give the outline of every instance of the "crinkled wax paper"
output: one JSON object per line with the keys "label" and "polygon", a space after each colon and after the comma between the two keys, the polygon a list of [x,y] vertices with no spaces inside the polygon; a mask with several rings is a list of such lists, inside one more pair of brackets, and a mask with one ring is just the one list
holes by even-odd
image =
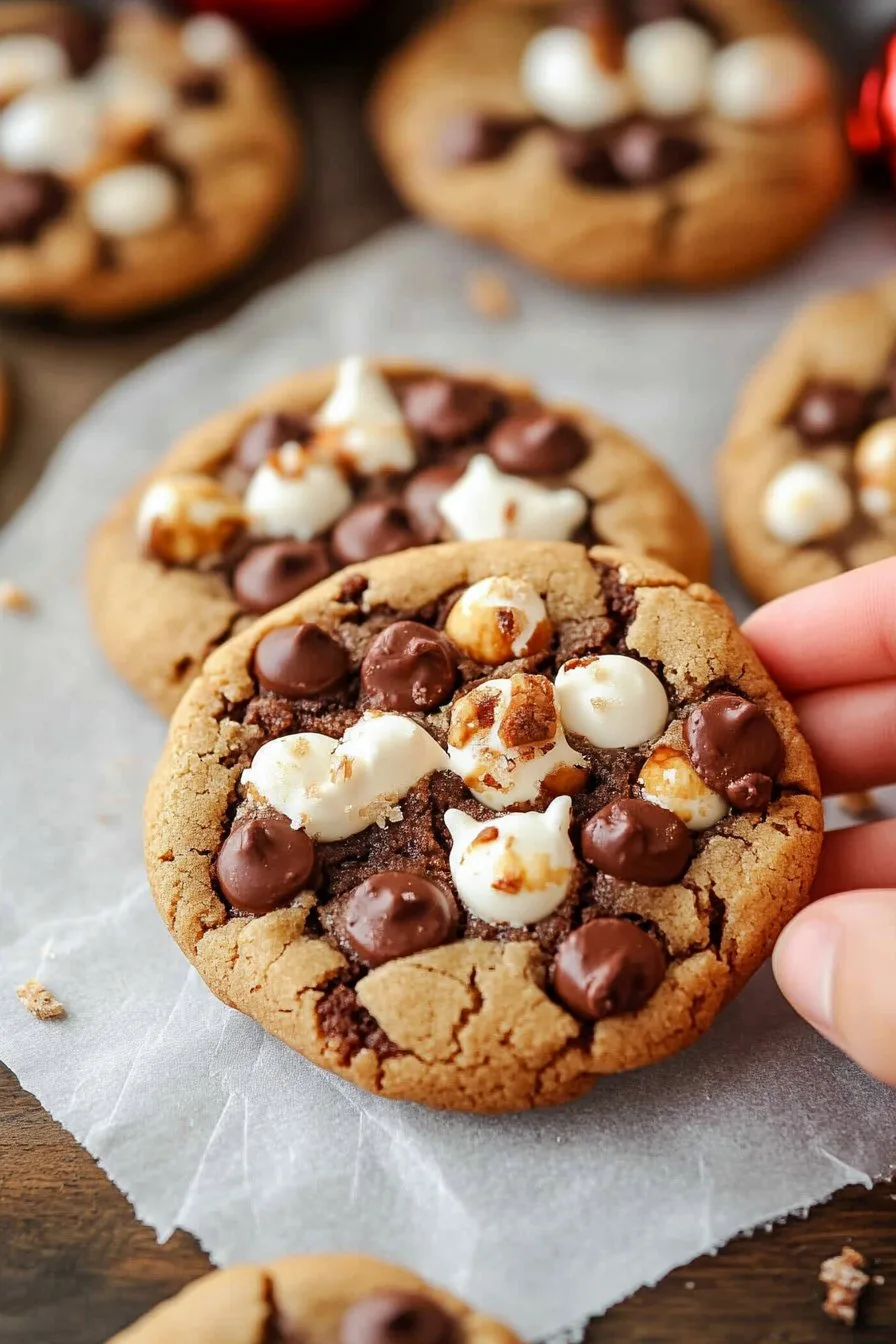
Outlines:
{"label": "crinkled wax paper", "polygon": [[[24,585],[39,605],[34,616],[0,623],[0,1057],[96,1158],[162,1238],[180,1225],[196,1234],[218,1264],[293,1251],[355,1248],[403,1261],[536,1337],[571,1325],[737,1233],[884,1172],[896,1158],[896,1095],[875,1084],[797,1020],[762,973],[697,1047],[659,1067],[600,1083],[590,1097],[563,1109],[498,1118],[451,1116],[373,1098],[313,1068],[211,996],[171,942],[151,903],[141,869],[140,806],[145,781],[163,741],[164,727],[106,668],[89,635],[79,577],[86,539],[114,499],[183,429],[293,369],[358,350],[517,370],[533,377],[546,394],[591,402],[652,445],[712,515],[712,461],[740,382],[798,304],[819,289],[870,279],[896,260],[894,222],[880,214],[848,218],[790,268],[732,294],[615,298],[572,294],[492,258],[520,298],[521,319],[494,325],[465,310],[464,279],[485,258],[474,247],[410,223],[267,294],[223,328],[157,358],[107,395],[70,434],[35,496],[0,537],[0,573]],[[70,1010],[65,1022],[37,1023],[17,1003],[13,987],[33,974],[45,981]]]}

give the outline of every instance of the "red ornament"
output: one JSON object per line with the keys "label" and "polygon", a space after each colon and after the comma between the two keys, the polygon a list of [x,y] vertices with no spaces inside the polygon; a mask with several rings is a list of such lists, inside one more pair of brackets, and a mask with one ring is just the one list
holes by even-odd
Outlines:
{"label": "red ornament", "polygon": [[866,73],[861,83],[857,100],[847,116],[847,133],[850,145],[858,160],[870,165],[881,164],[888,165],[892,174],[896,177],[896,31],[886,40],[881,57]]}
{"label": "red ornament", "polygon": [[366,0],[185,0],[187,7],[199,12],[213,12],[228,15],[250,29],[273,31],[322,26],[345,18],[363,8]]}

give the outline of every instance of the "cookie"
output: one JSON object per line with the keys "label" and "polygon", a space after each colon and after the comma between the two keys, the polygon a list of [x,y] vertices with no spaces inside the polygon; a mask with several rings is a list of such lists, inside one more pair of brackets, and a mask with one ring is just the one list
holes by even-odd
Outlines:
{"label": "cookie", "polygon": [[520,1344],[510,1330],[406,1270],[362,1255],[323,1254],[285,1258],[259,1265],[246,1265],[214,1272],[191,1285],[119,1335],[109,1344],[260,1344],[295,1344],[302,1340],[312,1344]]}
{"label": "cookie", "polygon": [[817,581],[896,554],[896,274],[871,288],[828,297],[802,310],[746,385],[719,461],[720,501],[728,545],[740,578],[758,601],[765,601]]}
{"label": "cookie", "polygon": [[334,368],[298,375],[192,433],[171,452],[154,476],[116,508],[92,545],[89,598],[99,639],[118,672],[163,713],[169,714],[210,650],[264,612],[285,602],[344,565],[440,539],[480,539],[498,536],[604,541],[647,553],[701,579],[708,574],[709,542],[705,526],[663,468],[622,432],[581,407],[543,403],[528,384],[493,374],[462,378],[432,367],[349,359]]}
{"label": "cookie", "polygon": [[125,317],[193,293],[243,265],[257,253],[281,218],[297,186],[299,150],[291,115],[274,76],[231,22],[220,16],[200,15],[180,23],[145,4],[108,6],[108,17],[74,4],[16,0],[0,7],[0,306],[57,311],[74,318],[101,319]]}
{"label": "cookie", "polygon": [[213,654],[177,709],[146,803],[146,862],[155,901],[174,937],[215,994],[317,1064],[379,1095],[458,1110],[498,1112],[563,1102],[584,1093],[598,1077],[659,1061],[695,1040],[769,953],[781,928],[807,900],[821,844],[822,815],[816,769],[792,711],[770,681],[719,596],[666,568],[610,549],[557,542],[500,541],[442,545],[353,566],[261,620]]}
{"label": "cookie", "polygon": [[581,284],[628,288],[659,282],[683,286],[710,286],[745,278],[770,266],[805,242],[843,199],[851,177],[831,74],[821,54],[776,0],[571,0],[563,5],[462,0],[421,30],[389,64],[373,96],[372,126],[384,163],[399,192],[419,212],[453,228],[487,239],[559,278]]}

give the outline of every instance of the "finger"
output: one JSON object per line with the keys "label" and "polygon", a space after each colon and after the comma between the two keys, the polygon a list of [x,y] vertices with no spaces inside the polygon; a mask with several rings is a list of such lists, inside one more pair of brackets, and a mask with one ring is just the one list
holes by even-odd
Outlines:
{"label": "finger", "polygon": [[798,694],[817,689],[896,677],[896,558],[891,558],[803,589],[776,600],[751,615],[743,629],[776,682],[787,692]]}
{"label": "finger", "polygon": [[823,792],[827,795],[877,788],[896,782],[896,680],[842,688],[824,689],[796,699],[794,704],[802,730],[812,749],[821,776]]}
{"label": "finger", "polygon": [[813,889],[813,897],[817,899],[833,893],[860,887],[890,887],[896,885],[896,818],[829,832],[825,836],[820,865]]}
{"label": "finger", "polygon": [[775,949],[773,964],[779,986],[793,1007],[825,1036],[839,1046],[871,1074],[889,1084],[896,1084],[896,890],[853,890],[827,899],[806,909],[785,929]]}

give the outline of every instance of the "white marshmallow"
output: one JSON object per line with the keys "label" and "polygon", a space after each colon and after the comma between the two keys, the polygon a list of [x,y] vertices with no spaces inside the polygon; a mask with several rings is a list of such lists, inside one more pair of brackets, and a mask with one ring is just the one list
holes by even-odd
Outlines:
{"label": "white marshmallow", "polygon": [[246,49],[243,37],[238,27],[228,19],[218,14],[201,14],[189,19],[183,26],[181,36],[181,47],[187,58],[196,65],[208,68],[217,68],[223,66],[240,55]]}
{"label": "white marshmallow", "polygon": [[0,40],[0,99],[5,100],[15,97],[32,88],[65,80],[70,72],[69,61],[62,46],[47,36],[23,34],[12,34]]}
{"label": "white marshmallow", "polygon": [[552,628],[544,601],[532,585],[525,580],[504,576],[495,576],[481,580],[464,591],[451,609],[445,625],[445,633],[464,653],[480,662],[495,665],[517,658],[528,656],[547,647],[552,636]]}
{"label": "white marshmallow", "polygon": [[86,83],[71,81],[32,90],[14,101],[0,115],[0,157],[11,168],[27,171],[75,172],[84,167],[98,152],[101,135],[101,112],[96,96]]}
{"label": "white marshmallow", "polygon": [[626,42],[626,63],[637,87],[641,104],[647,111],[661,117],[676,117],[689,115],[699,110],[707,100],[714,43],[706,30],[689,20],[672,18],[640,26],[631,33]]}
{"label": "white marshmallow", "polygon": [[702,831],[719,822],[730,811],[726,799],[709,789],[700,778],[684,753],[672,747],[661,745],[655,749],[642,768],[639,781],[644,799],[674,813],[692,831]]}
{"label": "white marshmallow", "polygon": [[136,524],[138,540],[147,553],[167,563],[185,565],[220,556],[243,529],[246,521],[241,501],[209,476],[185,473],[160,480],[149,486],[140,502]]}
{"label": "white marshmallow", "polygon": [[402,715],[368,711],[338,741],[312,732],[277,738],[261,747],[242,777],[243,786],[253,791],[289,819],[294,828],[303,830],[314,839],[326,842],[344,839],[374,824],[382,826],[402,818],[399,804],[413,785],[430,773],[448,768],[448,757],[422,727]]}
{"label": "white marshmallow", "polygon": [[855,465],[858,484],[859,503],[863,511],[872,518],[887,518],[896,515],[896,418],[890,418],[876,424],[863,435],[856,448]]}
{"label": "white marshmallow", "polygon": [[347,460],[355,471],[369,476],[384,471],[407,472],[416,466],[416,453],[399,405],[385,380],[376,369],[360,357],[350,357],[341,362],[334,391],[315,416],[316,427],[339,431],[333,435],[324,435],[321,448],[330,446],[338,458]]}
{"label": "white marshmallow", "polygon": [[743,39],[726,47],[713,58],[710,79],[710,96],[713,107],[719,116],[735,122],[754,123],[779,123],[801,118],[827,99],[830,85],[827,67],[821,54],[805,40],[789,35],[769,35]]}
{"label": "white marshmallow", "polygon": [[105,114],[123,130],[135,132],[151,130],[163,122],[174,106],[173,92],[169,86],[126,58],[112,55],[101,61],[89,77]]}
{"label": "white marshmallow", "polygon": [[515,813],[480,824],[458,809],[448,809],[444,820],[453,840],[449,860],[452,877],[460,899],[475,916],[491,924],[502,923],[517,927],[539,922],[555,911],[566,897],[576,862],[569,836],[571,805],[569,798],[555,798],[543,814],[536,812]]}
{"label": "white marshmallow", "polygon": [[450,765],[478,801],[495,810],[537,800],[543,786],[552,794],[575,792],[584,784],[588,767],[585,758],[568,745],[559,718],[553,685],[546,678],[518,673],[510,678],[495,679],[479,684],[455,702],[451,714],[448,743]]}
{"label": "white marshmallow", "polygon": [[161,165],[145,163],[128,165],[108,172],[95,179],[86,189],[84,199],[87,216],[98,232],[113,238],[131,238],[156,231],[173,222],[180,212],[181,199],[179,186],[171,173]]}
{"label": "white marshmallow", "polygon": [[597,747],[612,749],[635,747],[661,734],[666,726],[669,709],[667,695],[661,682],[651,670],[634,658],[609,654],[572,660],[560,667],[555,684],[564,729],[583,737]]}
{"label": "white marshmallow", "polygon": [[313,461],[306,450],[295,444],[286,444],[269,457],[253,474],[245,495],[245,505],[253,528],[256,532],[273,537],[292,537],[304,542],[327,530],[352,504],[352,491],[341,474],[333,465]]}
{"label": "white marshmallow", "polygon": [[528,44],[523,55],[520,75],[523,89],[533,106],[555,123],[575,129],[585,129],[618,121],[636,109],[636,92],[626,71],[612,71],[601,68],[597,62],[593,44],[587,33],[570,27],[549,27],[537,34]]}
{"label": "white marshmallow", "polygon": [[519,477],[502,473],[488,456],[480,454],[473,457],[461,477],[438,500],[437,509],[450,528],[454,538],[462,540],[482,540],[509,537],[533,540],[567,540],[584,521],[588,512],[588,501],[576,489],[550,489]]}
{"label": "white marshmallow", "polygon": [[836,472],[822,463],[810,461],[797,461],[784,468],[773,477],[766,489],[762,503],[762,518],[767,531],[778,540],[788,545],[797,546],[832,535],[847,525],[853,515],[853,498],[848,486]]}

